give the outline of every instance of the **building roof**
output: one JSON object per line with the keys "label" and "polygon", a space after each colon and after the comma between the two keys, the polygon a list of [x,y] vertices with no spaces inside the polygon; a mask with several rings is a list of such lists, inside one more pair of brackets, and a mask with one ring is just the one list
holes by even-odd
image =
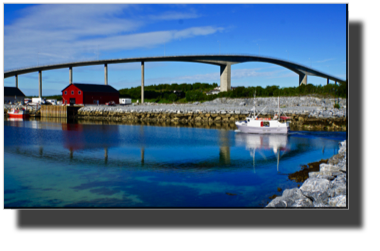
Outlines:
{"label": "building roof", "polygon": [[21,96],[25,97],[25,95],[19,88],[15,87],[4,87],[4,96]]}
{"label": "building roof", "polygon": [[[119,93],[119,91],[109,85],[91,84],[73,83],[72,84],[72,85],[76,86],[76,87],[84,92],[94,92],[111,93]],[[62,92],[70,86],[71,84],[70,84],[62,90]]]}

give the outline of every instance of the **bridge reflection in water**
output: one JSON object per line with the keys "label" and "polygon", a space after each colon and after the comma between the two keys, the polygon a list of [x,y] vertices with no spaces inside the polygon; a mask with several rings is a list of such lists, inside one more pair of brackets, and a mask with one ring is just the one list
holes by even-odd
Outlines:
{"label": "bridge reflection in water", "polygon": [[[8,119],[12,126],[19,127],[27,127],[35,129],[52,130],[62,130],[62,139],[63,147],[69,150],[69,157],[70,161],[75,160],[75,151],[79,150],[104,149],[104,164],[110,164],[109,153],[109,148],[114,147],[118,148],[121,144],[129,147],[138,148],[140,157],[138,161],[141,166],[146,165],[145,158],[145,150],[151,144],[150,137],[152,137],[152,128],[148,129],[143,125],[128,127],[121,126],[116,123],[111,125],[103,121],[97,124],[75,123],[68,123],[68,119],[59,119],[58,121],[49,119],[34,120],[26,121]],[[323,132],[310,134],[305,132],[296,132],[288,135],[252,134],[245,134],[226,129],[217,129],[215,134],[210,140],[214,143],[208,143],[219,148],[219,157],[218,155],[207,160],[222,165],[235,165],[231,159],[231,151],[236,147],[242,146],[251,153],[253,170],[255,173],[259,163],[270,162],[274,161],[271,150],[277,159],[277,171],[280,172],[279,166],[280,158],[285,154],[290,153],[290,146],[294,145],[289,157],[305,150],[294,146],[302,145],[309,145],[320,148],[323,155],[326,146],[330,147],[336,141],[321,141],[317,138],[324,137]],[[186,133],[187,129],[183,130],[183,135],[173,127],[175,143],[181,145],[182,138]],[[37,155],[42,156],[46,155],[42,145],[37,150]],[[154,133],[159,135],[161,130],[158,126]],[[129,132],[126,135],[124,131],[125,129]],[[336,150],[334,146],[334,155]]]}
{"label": "bridge reflection in water", "polygon": [[[102,141],[102,145],[90,143],[83,132],[87,128],[85,124],[78,124],[62,123],[61,125],[62,131],[66,132],[64,135],[64,148],[68,149],[70,153],[70,159],[72,160],[74,156],[74,151],[80,150],[103,147],[104,149],[104,161],[106,165],[108,161],[109,146],[110,148],[113,144],[117,147],[117,143],[112,143],[112,137],[110,137],[108,141]],[[230,152],[231,140],[230,134],[232,130],[221,129],[219,132],[219,164],[230,164],[231,162]],[[143,167],[145,160],[145,145],[144,126],[141,125],[139,130],[141,159],[141,164]],[[118,126],[112,127],[105,124],[104,126],[104,130],[101,130],[100,134],[113,134],[118,130]],[[112,132],[109,131],[113,128]]]}
{"label": "bridge reflection in water", "polygon": [[[70,159],[73,159],[73,152],[79,150],[103,147],[104,149],[104,159],[106,164],[108,160],[108,148],[113,145],[118,146],[112,139],[113,134],[118,131],[119,126],[109,126],[112,125],[120,125],[117,123],[111,124],[106,121],[95,121],[97,130],[101,127],[99,134],[103,135],[108,135],[111,137],[102,137],[102,144],[100,145],[92,140],[89,142],[82,130],[89,129],[94,122],[68,123],[67,119],[57,118],[42,118],[37,121],[33,121],[33,128],[38,129],[43,129],[47,127],[61,127],[62,130],[67,132],[64,138],[64,147],[70,151]],[[280,157],[286,153],[290,148],[287,135],[265,135],[236,133],[227,129],[218,129],[219,159],[219,164],[231,164],[231,148],[234,144],[231,141],[235,140],[236,146],[244,146],[250,153],[253,159],[253,166],[255,171],[255,160],[256,152],[265,159],[267,158],[261,151],[265,149],[272,149],[279,162]],[[140,141],[139,141],[141,156],[141,164],[144,165],[145,159],[145,147],[146,141],[144,133],[144,125],[140,125],[138,132]],[[39,123],[39,121],[48,122],[54,122],[49,124]],[[19,121],[19,126],[23,126],[23,122]],[[77,132],[74,137],[70,132]],[[235,136],[231,137],[232,132]]]}
{"label": "bridge reflection in water", "polygon": [[[64,147],[70,151],[70,160],[72,160],[74,155],[74,151],[101,147],[104,148],[104,163],[107,164],[108,158],[109,147],[118,146],[118,144],[112,141],[114,134],[118,132],[118,126],[111,126],[107,125],[101,126],[102,130],[100,130],[99,134],[102,135],[100,143],[95,143],[94,145],[94,140],[89,141],[87,136],[83,132],[86,128],[89,129],[88,125],[82,124],[72,123],[74,124],[66,123],[62,123],[61,126],[63,133],[64,131]],[[144,165],[144,158],[145,152],[144,141],[144,130],[143,126],[140,126],[139,135],[141,140],[140,144],[141,152],[141,164]],[[98,124],[96,130],[98,130],[99,126]],[[41,148],[40,152],[42,152],[42,145]]]}
{"label": "bridge reflection in water", "polygon": [[231,131],[229,130],[221,129],[219,132],[219,146],[220,144],[219,151],[219,160],[221,164],[229,164],[231,163],[230,156],[230,139],[229,135]]}

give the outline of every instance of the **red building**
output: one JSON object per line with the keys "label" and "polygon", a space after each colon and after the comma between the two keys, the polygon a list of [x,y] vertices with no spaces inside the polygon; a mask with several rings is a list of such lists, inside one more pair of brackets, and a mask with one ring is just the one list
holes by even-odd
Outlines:
{"label": "red building", "polygon": [[111,86],[107,85],[85,84],[72,83],[64,89],[62,91],[62,103],[65,104],[104,104],[107,102],[113,101],[117,104],[119,104],[119,93],[116,89]]}

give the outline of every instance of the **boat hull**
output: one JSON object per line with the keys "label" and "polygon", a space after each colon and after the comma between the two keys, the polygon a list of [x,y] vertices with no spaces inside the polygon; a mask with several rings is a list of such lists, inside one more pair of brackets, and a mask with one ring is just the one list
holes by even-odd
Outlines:
{"label": "boat hull", "polygon": [[10,113],[8,114],[9,118],[11,118],[26,119],[30,117],[30,114],[14,114]]}
{"label": "boat hull", "polygon": [[287,134],[289,130],[289,127],[255,127],[244,125],[235,124],[237,126],[239,131],[244,133],[263,134]]}

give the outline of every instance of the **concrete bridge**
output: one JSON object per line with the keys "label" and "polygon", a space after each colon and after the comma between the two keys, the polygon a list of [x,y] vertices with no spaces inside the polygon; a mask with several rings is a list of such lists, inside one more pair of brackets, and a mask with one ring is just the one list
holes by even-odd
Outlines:
{"label": "concrete bridge", "polygon": [[294,72],[299,75],[298,85],[307,84],[307,76],[316,76],[328,79],[327,80],[327,85],[332,80],[336,82],[346,82],[343,80],[335,77],[296,63],[274,58],[249,55],[185,55],[181,56],[170,56],[148,57],[112,59],[89,61],[75,62],[41,66],[5,71],[4,74],[4,78],[15,77],[15,84],[18,88],[18,75],[34,72],[39,72],[39,97],[42,97],[42,71],[65,68],[69,68],[69,83],[73,83],[73,67],[97,65],[104,65],[105,86],[108,84],[108,64],[128,63],[137,62],[141,62],[141,71],[142,75],[141,80],[141,102],[144,103],[144,62],[161,62],[165,61],[178,62],[192,62],[216,65],[220,67],[220,81],[221,91],[227,91],[231,89],[231,65],[246,62],[261,62],[275,64],[286,68]]}

